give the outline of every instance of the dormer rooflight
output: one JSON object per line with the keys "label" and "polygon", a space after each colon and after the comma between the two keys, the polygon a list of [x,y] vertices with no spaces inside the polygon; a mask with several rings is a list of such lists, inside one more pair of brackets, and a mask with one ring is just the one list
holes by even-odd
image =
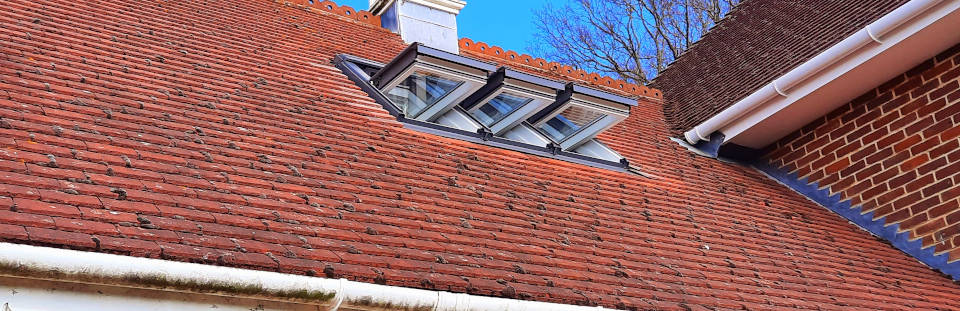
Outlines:
{"label": "dormer rooflight", "polygon": [[387,65],[347,55],[338,55],[334,62],[351,79],[407,127],[439,135],[573,162],[614,169],[625,170],[629,165],[623,157],[594,138],[600,133],[626,118],[636,100],[575,84],[561,82],[495,65],[413,43]]}

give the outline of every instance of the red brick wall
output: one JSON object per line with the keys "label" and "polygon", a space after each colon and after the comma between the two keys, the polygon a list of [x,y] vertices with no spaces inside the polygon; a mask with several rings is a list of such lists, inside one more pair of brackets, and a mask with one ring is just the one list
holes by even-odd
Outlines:
{"label": "red brick wall", "polygon": [[771,146],[767,156],[773,164],[794,172],[852,201],[853,205],[862,205],[865,211],[874,211],[876,218],[884,217],[887,224],[899,224],[901,231],[909,231],[911,238],[922,238],[924,247],[934,246],[938,254],[949,252],[951,261],[960,259],[960,177],[960,77],[960,45],[957,45],[809,124]]}

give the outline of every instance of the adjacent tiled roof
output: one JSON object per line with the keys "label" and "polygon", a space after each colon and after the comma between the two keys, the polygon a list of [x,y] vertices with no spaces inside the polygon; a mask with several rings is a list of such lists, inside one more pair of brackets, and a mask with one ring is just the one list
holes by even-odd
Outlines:
{"label": "adjacent tiled roof", "polygon": [[659,99],[644,98],[628,119],[599,137],[653,177],[604,170],[426,134],[406,129],[329,63],[336,53],[349,53],[384,62],[406,47],[396,35],[350,18],[264,0],[158,1],[108,0],[8,0],[0,17],[0,240],[21,243],[349,279],[393,285],[515,298],[625,308],[680,310],[687,308],[877,310],[960,308],[960,286],[751,169],[697,157],[670,141]]}
{"label": "adjacent tiled roof", "polygon": [[668,101],[667,112],[668,119],[675,132],[687,131],[799,65],[895,9],[909,0],[800,0],[780,1],[746,0],[737,6],[719,23],[655,78],[651,85],[662,90]]}

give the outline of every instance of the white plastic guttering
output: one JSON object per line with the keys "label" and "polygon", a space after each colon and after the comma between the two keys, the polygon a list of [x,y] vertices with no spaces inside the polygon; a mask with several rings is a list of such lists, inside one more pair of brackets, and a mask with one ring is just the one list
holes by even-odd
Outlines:
{"label": "white plastic guttering", "polygon": [[469,295],[356,282],[343,279],[329,279],[271,272],[135,257],[6,243],[0,242],[0,264],[14,264],[31,268],[64,273],[94,275],[108,279],[136,275],[163,275],[165,279],[201,283],[215,283],[237,285],[255,285],[271,291],[314,291],[337,294],[330,303],[329,310],[334,311],[342,307],[361,310],[369,306],[363,302],[389,303],[393,305],[426,307],[438,311],[561,311],[613,310],[600,307],[590,307]]}
{"label": "white plastic guttering", "polygon": [[778,78],[772,82],[714,116],[684,133],[685,138],[691,145],[703,140],[709,140],[709,135],[744,116],[765,103],[779,96],[787,97],[789,91],[795,86],[872,42],[882,44],[883,36],[929,9],[945,0],[912,0],[889,13],[811,59]]}

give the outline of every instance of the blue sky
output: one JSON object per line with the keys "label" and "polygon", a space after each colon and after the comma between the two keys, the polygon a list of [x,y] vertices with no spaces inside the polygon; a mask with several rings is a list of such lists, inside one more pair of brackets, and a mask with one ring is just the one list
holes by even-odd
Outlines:
{"label": "blue sky", "polygon": [[[527,49],[528,43],[534,40],[534,33],[536,29],[534,25],[534,15],[533,11],[542,7],[548,2],[560,2],[557,0],[466,0],[467,4],[458,17],[458,33],[461,38],[466,37],[476,41],[481,41],[493,45],[499,46],[507,50],[514,50],[521,54],[525,53],[537,57]],[[334,0],[337,4],[350,6],[358,10],[366,10],[368,6],[368,0]]]}

